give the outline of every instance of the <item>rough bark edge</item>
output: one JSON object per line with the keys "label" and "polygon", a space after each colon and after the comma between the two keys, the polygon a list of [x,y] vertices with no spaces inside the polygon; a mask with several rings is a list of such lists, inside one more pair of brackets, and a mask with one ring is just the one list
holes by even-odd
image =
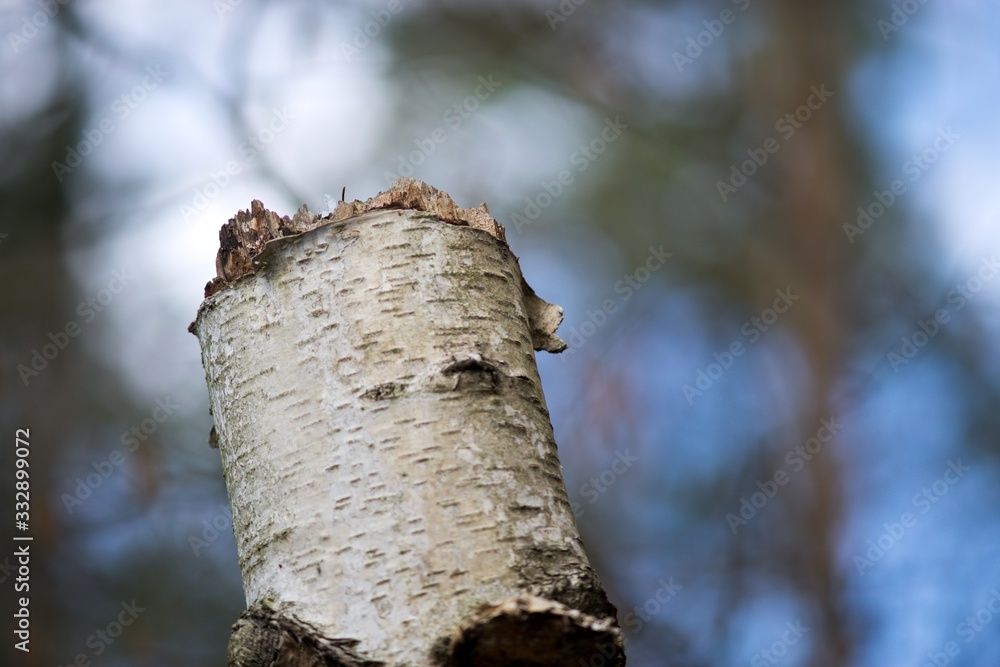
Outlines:
{"label": "rough bark edge", "polygon": [[259,601],[243,612],[233,627],[228,646],[228,667],[384,667],[384,662],[368,659],[353,650],[360,641],[352,639],[333,639],[325,636],[314,627],[298,618],[272,601],[265,599]]}
{"label": "rough bark edge", "polygon": [[533,346],[535,350],[543,350],[553,353],[561,352],[567,349],[567,343],[554,333],[563,320],[563,308],[538,297],[531,287],[522,279],[522,293],[529,323]]}
{"label": "rough bark edge", "polygon": [[241,210],[220,229],[220,246],[216,261],[216,278],[206,285],[205,296],[208,297],[239,278],[253,272],[252,258],[260,252],[268,242],[278,238],[302,233],[318,227],[376,210],[401,209],[419,210],[430,213],[446,223],[467,226],[485,231],[506,244],[505,229],[489,213],[485,203],[477,207],[465,209],[458,207],[449,195],[423,182],[410,178],[399,178],[385,191],[365,201],[339,202],[332,213],[324,217],[314,215],[304,206],[291,218],[268,211],[258,199],[252,201],[250,210]]}
{"label": "rough bark edge", "polygon": [[529,594],[552,600],[599,618],[617,618],[617,609],[610,601],[594,570],[590,566],[568,561],[566,552],[558,549],[549,549],[532,546],[517,551],[518,565],[514,568],[519,576],[519,586]]}
{"label": "rough bark edge", "polygon": [[216,277],[206,284],[205,291],[206,298],[218,292],[242,277],[254,272],[253,258],[261,252],[268,243],[278,238],[300,234],[320,226],[322,219],[310,213],[303,205],[292,218],[281,216],[265,208],[260,200],[252,200],[250,210],[241,210],[220,228],[219,237],[220,245],[216,259]]}
{"label": "rough bark edge", "polygon": [[484,607],[464,624],[450,640],[447,662],[448,667],[502,667],[512,665],[537,667],[599,664],[593,661],[601,656],[599,663],[620,666],[625,664],[622,635],[613,618],[598,618],[549,599],[527,595],[510,599],[498,604]]}
{"label": "rough bark edge", "polygon": [[[312,214],[304,205],[290,218],[266,209],[260,200],[252,200],[250,210],[241,210],[219,229],[220,246],[216,259],[216,276],[205,287],[205,298],[212,296],[255,270],[254,258],[261,254],[269,243],[281,238],[298,235],[314,229],[373,211],[397,209],[425,211],[446,223],[470,227],[488,233],[508,247],[503,226],[490,215],[485,203],[477,207],[463,209],[457,206],[449,195],[423,182],[410,178],[399,178],[387,190],[365,201],[340,202],[331,214],[325,217]],[[563,318],[563,309],[540,298],[522,278],[522,289],[534,349],[557,353],[569,347],[555,332]]]}
{"label": "rough bark edge", "polygon": [[477,207],[463,209],[458,206],[447,193],[440,191],[424,182],[411,178],[400,178],[395,180],[389,189],[364,202],[357,200],[350,202],[338,202],[336,209],[331,213],[328,219],[334,222],[375,210],[392,209],[404,209],[419,210],[431,213],[443,221],[452,224],[467,226],[485,231],[506,244],[505,230],[502,225],[492,217],[484,203]]}

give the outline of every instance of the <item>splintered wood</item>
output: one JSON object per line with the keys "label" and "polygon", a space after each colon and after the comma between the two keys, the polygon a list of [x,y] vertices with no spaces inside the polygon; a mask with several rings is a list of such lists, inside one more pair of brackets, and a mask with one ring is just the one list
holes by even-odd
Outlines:
{"label": "splintered wood", "polygon": [[217,276],[205,286],[205,297],[210,296],[238,278],[253,272],[252,258],[261,252],[266,244],[274,239],[302,233],[318,227],[376,210],[407,209],[431,213],[444,222],[479,229],[506,243],[505,230],[490,214],[485,204],[470,208],[459,208],[449,195],[423,182],[410,178],[400,178],[395,181],[389,189],[365,201],[338,202],[336,209],[328,216],[313,215],[303,205],[292,218],[268,211],[258,199],[252,201],[250,210],[241,210],[220,229],[220,246],[216,261]]}

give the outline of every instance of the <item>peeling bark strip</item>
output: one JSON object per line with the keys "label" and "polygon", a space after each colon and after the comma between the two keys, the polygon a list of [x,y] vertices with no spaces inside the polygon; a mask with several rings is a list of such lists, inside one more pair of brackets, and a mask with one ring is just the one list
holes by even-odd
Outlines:
{"label": "peeling bark strip", "polygon": [[417,667],[519,665],[625,664],[621,638],[611,606],[585,556],[565,489],[532,349],[559,350],[566,346],[554,333],[563,311],[537,297],[527,286],[500,227],[483,208],[459,209],[448,195],[412,179],[401,179],[388,191],[366,202],[342,203],[332,215],[321,219],[302,208],[293,218],[279,217],[256,202],[223,227],[217,274],[191,328],[200,340],[248,606],[230,638],[230,666],[316,665]]}

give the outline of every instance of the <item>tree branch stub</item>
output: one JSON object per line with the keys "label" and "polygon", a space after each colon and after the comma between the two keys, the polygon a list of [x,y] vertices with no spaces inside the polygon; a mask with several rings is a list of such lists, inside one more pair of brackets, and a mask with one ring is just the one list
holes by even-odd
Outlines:
{"label": "tree branch stub", "polygon": [[609,651],[606,664],[625,664],[614,612],[586,558],[566,493],[533,350],[566,348],[555,332],[563,310],[538,298],[525,282],[501,228],[484,206],[461,210],[448,195],[420,182],[401,178],[387,191],[365,202],[342,202],[330,216],[315,216],[303,207],[292,218],[276,216],[257,201],[221,229],[217,271],[191,329],[199,338],[230,502],[248,609],[234,628],[230,650],[231,665],[326,664],[349,665],[553,665],[591,649]]}

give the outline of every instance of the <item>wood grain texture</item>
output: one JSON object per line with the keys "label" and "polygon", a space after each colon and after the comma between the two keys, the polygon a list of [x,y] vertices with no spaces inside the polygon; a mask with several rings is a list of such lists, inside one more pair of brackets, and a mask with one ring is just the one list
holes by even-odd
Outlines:
{"label": "wood grain texture", "polygon": [[[447,224],[425,210],[375,210],[262,243],[251,261],[252,271],[227,283],[205,300],[191,329],[199,337],[233,517],[247,604],[276,599],[284,613],[339,641],[349,641],[360,657],[393,665],[431,665],[446,662],[458,631],[480,608],[527,596],[550,600],[597,619],[612,619],[601,631],[621,645],[613,610],[587,561],[568,500],[534,357],[540,331],[547,327],[552,337],[562,313],[526,288],[516,259],[502,238],[466,225]],[[553,321],[537,324],[539,313]]]}

